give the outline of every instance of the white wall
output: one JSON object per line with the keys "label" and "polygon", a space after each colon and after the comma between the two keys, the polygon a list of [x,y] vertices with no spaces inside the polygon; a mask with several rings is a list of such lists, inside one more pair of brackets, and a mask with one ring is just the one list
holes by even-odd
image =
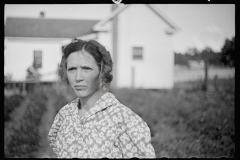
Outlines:
{"label": "white wall", "polygon": [[[102,32],[98,33],[97,39],[99,42],[100,43],[105,46],[110,53],[113,63],[116,64],[115,60],[113,58],[113,40],[112,33],[113,35],[112,30],[112,21],[110,21],[106,23],[103,27],[103,28],[108,31],[106,32]],[[114,82],[117,78],[118,77],[114,74],[116,69],[116,68],[113,64],[113,69],[112,73],[113,75],[113,79],[111,83],[111,87],[116,87],[114,86]]]}
{"label": "white wall", "polygon": [[99,32],[97,35],[97,41],[106,47],[107,49],[110,53],[112,56],[112,23],[111,21],[107,23],[102,27],[105,30],[107,30],[107,32]]}
{"label": "white wall", "polygon": [[[169,88],[173,87],[173,77],[174,55],[172,50],[171,41],[171,36],[165,35],[165,29],[169,27],[165,22],[152,11],[148,6],[139,4],[140,5],[131,5],[119,14],[119,29],[118,64],[118,71],[117,69],[118,76],[117,87],[131,87],[132,83],[132,67],[136,68],[135,69],[135,77],[134,88]],[[132,46],[143,46],[143,61],[132,60]]]}
{"label": "white wall", "polygon": [[5,45],[6,47],[4,51],[5,62],[4,69],[4,74],[11,73],[12,75],[13,80],[20,81],[25,80],[27,74],[26,69],[32,65],[34,56],[34,50],[41,50],[42,52],[42,68],[38,70],[42,75],[46,74],[46,76],[43,76],[41,80],[44,81],[52,81],[57,80],[57,75],[53,73],[57,71],[57,66],[60,62],[62,54],[61,51],[61,47],[60,42],[47,42],[25,41],[8,41]]}

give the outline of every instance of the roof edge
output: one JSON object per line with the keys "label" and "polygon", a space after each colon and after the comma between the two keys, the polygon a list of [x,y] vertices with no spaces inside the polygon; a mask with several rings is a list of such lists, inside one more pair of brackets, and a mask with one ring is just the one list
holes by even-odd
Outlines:
{"label": "roof edge", "polygon": [[[159,7],[158,9],[154,4],[144,4],[146,5],[152,10],[169,25],[171,26],[171,30],[173,31],[174,30],[175,32],[180,30],[180,27],[173,22],[167,15],[160,11]],[[99,22],[95,25],[94,24],[93,30],[96,31],[103,31],[103,29],[101,27],[109,21],[115,16],[121,12],[125,9],[130,5],[132,4],[127,4],[129,5],[124,4],[124,5],[118,8],[112,12],[105,18]]]}
{"label": "roof edge", "polygon": [[175,30],[176,31],[180,31],[181,30],[179,26],[170,19],[169,16],[168,17],[165,13],[161,12],[159,8],[158,8],[153,4],[148,4],[146,5],[150,7],[148,8],[150,8],[154,11],[167,23],[171,26],[171,28]]}
{"label": "roof edge", "polygon": [[101,28],[104,24],[111,20],[114,16],[118,14],[122,11],[127,7],[130,5],[123,4],[125,5],[121,6],[112,12],[105,18],[96,24],[94,25],[93,30],[96,31],[103,31]]}

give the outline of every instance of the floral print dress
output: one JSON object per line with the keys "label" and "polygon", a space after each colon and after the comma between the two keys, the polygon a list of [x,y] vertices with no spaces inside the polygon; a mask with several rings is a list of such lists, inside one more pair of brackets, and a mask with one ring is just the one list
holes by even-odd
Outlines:
{"label": "floral print dress", "polygon": [[77,105],[79,98],[76,99],[61,108],[55,117],[54,121],[48,135],[48,139],[53,150],[59,158],[131,158],[135,157],[140,158],[155,158],[155,152],[151,142],[150,130],[146,123],[140,117],[127,107],[119,102],[112,93],[106,91],[88,112],[86,112],[84,116],[80,118]]}

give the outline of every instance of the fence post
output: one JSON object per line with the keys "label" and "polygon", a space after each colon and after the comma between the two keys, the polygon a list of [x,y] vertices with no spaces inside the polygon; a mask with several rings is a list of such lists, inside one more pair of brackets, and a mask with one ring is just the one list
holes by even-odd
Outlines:
{"label": "fence post", "polygon": [[132,67],[132,73],[131,71],[132,75],[132,81],[131,88],[134,89],[135,83],[135,69],[136,68]]}
{"label": "fence post", "polygon": [[23,87],[22,94],[25,95],[26,95],[26,81],[24,79],[23,83]]}
{"label": "fence post", "polygon": [[202,86],[203,91],[207,91],[208,87],[208,64],[207,60],[204,60],[204,79],[203,88]]}

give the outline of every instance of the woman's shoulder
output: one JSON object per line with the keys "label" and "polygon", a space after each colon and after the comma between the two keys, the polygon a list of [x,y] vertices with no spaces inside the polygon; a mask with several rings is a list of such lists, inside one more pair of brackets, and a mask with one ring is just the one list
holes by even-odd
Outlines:
{"label": "woman's shoulder", "polygon": [[119,115],[120,115],[126,119],[130,119],[128,118],[132,119],[133,117],[139,120],[142,120],[142,118],[130,108],[127,106],[119,102],[120,103],[118,103],[113,106],[112,107],[112,111],[118,114]]}
{"label": "woman's shoulder", "polygon": [[72,114],[72,113],[76,108],[77,107],[79,98],[77,98],[75,99],[70,102],[66,104],[59,110],[58,114],[62,115],[63,116],[67,115]]}
{"label": "woman's shoulder", "polygon": [[124,126],[127,130],[132,130],[132,128],[137,127],[137,128],[141,127],[145,129],[147,131],[149,131],[149,127],[145,120],[141,117],[130,108],[120,103],[112,107],[114,108],[113,110],[114,114],[120,123],[118,123],[122,125],[120,126]]}
{"label": "woman's shoulder", "polygon": [[125,112],[123,113],[128,112],[129,113],[133,112],[130,108],[119,102],[120,103],[115,104],[113,107],[114,109],[120,111],[121,112]]}

